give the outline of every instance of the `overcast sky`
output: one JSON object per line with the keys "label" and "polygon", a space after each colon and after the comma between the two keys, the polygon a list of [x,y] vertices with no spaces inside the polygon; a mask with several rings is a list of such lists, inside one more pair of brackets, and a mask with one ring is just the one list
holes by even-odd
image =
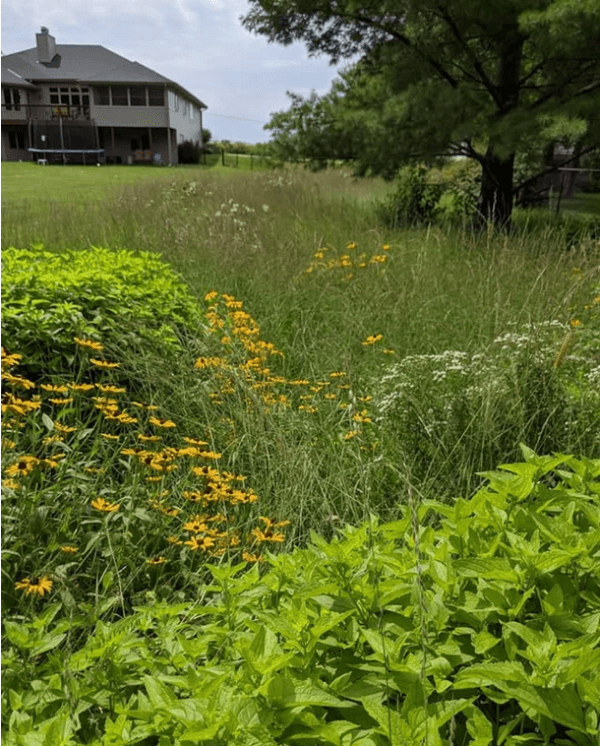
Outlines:
{"label": "overcast sky", "polygon": [[203,122],[215,139],[241,140],[252,143],[269,141],[270,132],[262,128],[272,113],[290,108],[286,90],[305,95],[314,89],[320,94],[328,91],[337,71],[324,56],[310,59],[303,44],[296,44],[289,47],[268,43],[265,37],[254,35],[244,29],[238,19],[248,11],[248,0],[82,0],[2,0],[1,41],[2,54],[8,54],[35,47],[35,34],[45,25],[58,44],[98,44],[133,61],[138,62],[179,83],[207,105]]}

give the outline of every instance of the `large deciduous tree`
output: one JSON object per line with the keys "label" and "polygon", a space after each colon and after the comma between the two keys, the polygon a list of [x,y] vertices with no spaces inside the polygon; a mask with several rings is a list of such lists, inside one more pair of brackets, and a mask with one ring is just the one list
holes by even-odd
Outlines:
{"label": "large deciduous tree", "polygon": [[294,97],[290,112],[275,115],[269,126],[281,135],[295,127],[311,145],[312,152],[340,157],[349,151],[376,172],[386,175],[410,158],[459,153],[479,161],[482,171],[479,213],[483,220],[509,226],[513,204],[515,156],[559,117],[566,121],[583,123],[589,147],[599,144],[600,78],[600,0],[250,0],[250,12],[241,19],[246,28],[282,44],[304,40],[311,55],[328,54],[332,63],[359,56],[359,62],[344,72],[328,95],[319,100]]}

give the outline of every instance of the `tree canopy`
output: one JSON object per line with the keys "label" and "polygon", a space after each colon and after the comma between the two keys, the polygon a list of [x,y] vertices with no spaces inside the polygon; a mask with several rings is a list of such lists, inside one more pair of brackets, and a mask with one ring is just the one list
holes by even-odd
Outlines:
{"label": "tree canopy", "polygon": [[311,55],[327,54],[333,64],[359,56],[359,61],[343,71],[327,96],[304,99],[293,94],[291,109],[274,115],[268,127],[274,131],[276,140],[314,159],[351,157],[356,159],[359,167],[390,177],[407,160],[455,154],[475,159],[481,165],[482,177],[479,212],[483,219],[509,225],[513,202],[515,155],[559,135],[570,134],[582,149],[600,144],[600,0],[355,0],[250,0],[251,10],[242,20],[245,27],[283,45],[304,40]]}

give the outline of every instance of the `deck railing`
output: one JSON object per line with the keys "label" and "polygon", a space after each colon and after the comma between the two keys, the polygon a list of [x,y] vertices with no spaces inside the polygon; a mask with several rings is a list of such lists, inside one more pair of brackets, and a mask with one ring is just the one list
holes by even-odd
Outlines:
{"label": "deck railing", "polygon": [[13,103],[11,104],[2,104],[1,111],[2,120],[12,120],[20,122],[32,120],[39,120],[48,121],[61,119],[76,120],[90,120],[90,109],[89,105],[55,105],[27,104]]}

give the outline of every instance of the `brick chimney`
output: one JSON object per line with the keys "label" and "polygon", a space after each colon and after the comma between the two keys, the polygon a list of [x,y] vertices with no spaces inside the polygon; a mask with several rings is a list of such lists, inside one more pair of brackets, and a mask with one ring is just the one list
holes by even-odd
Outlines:
{"label": "brick chimney", "polygon": [[41,26],[41,33],[36,34],[37,58],[39,63],[48,63],[52,61],[56,53],[56,45],[55,38],[49,34],[49,31],[47,27]]}

